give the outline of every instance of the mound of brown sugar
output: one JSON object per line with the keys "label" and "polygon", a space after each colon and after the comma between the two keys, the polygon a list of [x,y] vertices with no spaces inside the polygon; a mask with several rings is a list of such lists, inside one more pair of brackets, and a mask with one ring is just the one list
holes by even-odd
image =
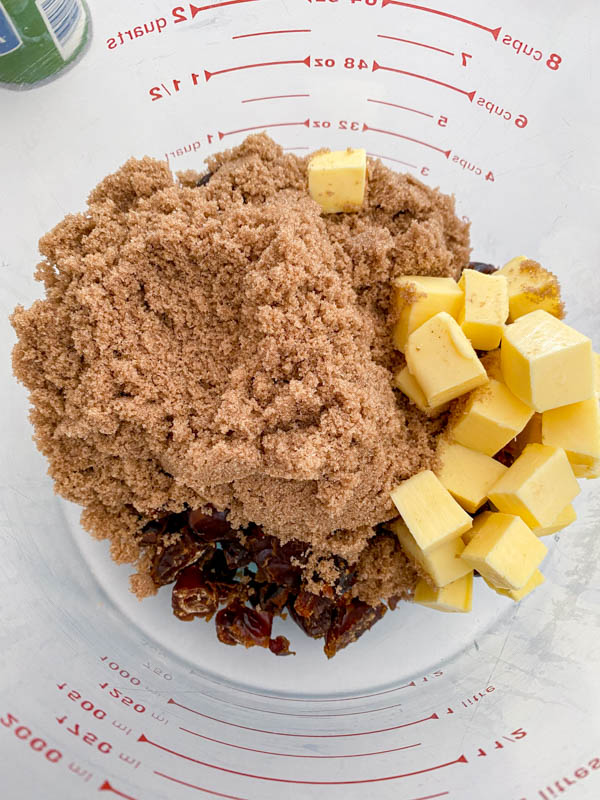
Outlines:
{"label": "mound of brown sugar", "polygon": [[[429,421],[392,391],[392,372],[402,361],[391,345],[390,285],[401,273],[457,276],[468,261],[468,229],[454,214],[453,200],[407,175],[394,174],[378,161],[369,161],[367,194],[361,213],[324,216],[307,193],[306,160],[285,153],[263,133],[209,160],[210,180],[198,188],[190,172],[175,180],[164,162],[132,159],[90,193],[87,212],[68,216],[39,242],[43,260],[36,271],[46,288],[46,298],[14,312],[13,323],[19,340],[14,350],[14,373],[29,388],[37,446],[47,456],[57,492],[85,507],[82,523],[97,536],[111,539],[114,559],[134,562],[140,555],[134,534],[149,519],[188,507],[228,508],[234,526],[254,522],[284,541],[294,537],[310,543],[317,554],[335,554],[362,565],[361,596],[400,594],[406,590],[407,570],[397,574],[366,553],[374,526],[397,515],[388,495],[395,483],[432,464],[435,437],[443,421]],[[135,585],[141,595],[151,587],[140,577]]]}

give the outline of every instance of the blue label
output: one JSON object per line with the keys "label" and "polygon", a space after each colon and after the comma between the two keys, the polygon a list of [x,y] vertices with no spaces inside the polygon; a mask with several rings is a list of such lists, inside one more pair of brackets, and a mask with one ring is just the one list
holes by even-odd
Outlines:
{"label": "blue label", "polygon": [[5,55],[15,50],[21,46],[22,42],[11,21],[0,2],[0,56]]}

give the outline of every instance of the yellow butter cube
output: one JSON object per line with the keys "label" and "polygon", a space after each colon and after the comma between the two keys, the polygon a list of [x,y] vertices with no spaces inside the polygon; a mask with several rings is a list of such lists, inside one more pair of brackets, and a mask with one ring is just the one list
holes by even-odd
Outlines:
{"label": "yellow butter cube", "polygon": [[421,605],[443,612],[459,612],[466,613],[471,611],[472,605],[473,571],[463,577],[441,588],[433,588],[425,581],[420,578],[415,589],[414,602]]}
{"label": "yellow butter cube", "polygon": [[508,296],[508,285],[506,277],[499,274],[487,275],[475,270],[464,269],[458,285],[464,290],[464,302],[458,317],[458,321],[474,348],[480,350],[493,350],[499,346],[509,311]]}
{"label": "yellow butter cube", "polygon": [[440,312],[411,333],[407,342],[405,352],[408,369],[422,389],[428,405],[434,407],[449,401],[487,382],[487,375],[472,346],[455,319],[446,312]]}
{"label": "yellow butter cube", "polygon": [[396,535],[403,549],[432,579],[436,586],[441,587],[467,574],[471,569],[460,557],[465,548],[465,544],[460,537],[439,546],[427,553],[423,552],[402,520],[396,520],[389,527]]}
{"label": "yellow butter cube", "polygon": [[545,269],[538,263],[524,256],[520,256],[511,260],[499,270],[497,274],[505,276],[508,282],[509,309],[510,317],[512,321],[532,311],[542,309],[560,319],[563,315],[563,305],[561,300],[559,283],[555,275]]}
{"label": "yellow butter cube", "polygon": [[558,448],[537,444],[528,444],[520,455],[489,492],[488,496],[490,500],[500,511],[521,516],[530,528],[544,527],[553,524],[559,513],[576,497],[580,490],[565,452],[562,448]]}
{"label": "yellow butter cube", "polygon": [[486,584],[498,594],[504,596],[509,597],[517,603],[539,586],[544,583],[545,579],[542,573],[538,570],[536,570],[530,579],[522,588],[517,590],[505,589],[494,586],[494,584],[484,578]]}
{"label": "yellow butter cube", "polygon": [[600,459],[600,411],[597,398],[594,394],[590,399],[546,411],[542,415],[542,443],[550,446],[561,447],[565,450],[574,472],[577,477],[579,472],[584,473]]}
{"label": "yellow butter cube", "polygon": [[577,517],[575,510],[572,504],[568,504],[559,514],[551,525],[544,527],[533,528],[532,531],[534,533],[539,537],[550,535],[562,530],[574,522]]}
{"label": "yellow butter cube", "polygon": [[463,301],[463,292],[454,279],[447,277],[417,276],[402,276],[394,280],[393,301],[398,317],[393,332],[393,340],[395,348],[403,352],[409,335],[429,319],[442,311],[449,313],[453,318],[457,317]]}
{"label": "yellow butter cube", "polygon": [[448,408],[447,402],[433,408],[427,405],[426,398],[416,380],[409,371],[407,366],[394,375],[394,385],[414,404],[424,413],[428,416],[433,417],[438,415]]}
{"label": "yellow butter cube", "polygon": [[465,447],[463,445],[442,440],[438,446],[439,467],[435,472],[443,485],[466,511],[473,514],[486,502],[488,493],[492,487],[506,471],[507,467],[485,454]]}
{"label": "yellow butter cube", "polygon": [[521,589],[529,580],[547,553],[547,548],[518,516],[496,512],[488,514],[479,526],[477,532],[463,551],[462,558],[485,578],[499,588],[508,589]]}
{"label": "yellow butter cube", "polygon": [[451,425],[450,434],[458,443],[491,456],[498,452],[523,429],[533,414],[533,410],[520,400],[501,382],[491,378],[487,384],[472,392],[463,411]]}
{"label": "yellow butter cube", "polygon": [[481,528],[489,515],[496,512],[489,511],[485,511],[480,513],[473,518],[473,526],[461,536],[462,540],[465,545],[468,545]]}
{"label": "yellow butter cube", "polygon": [[600,354],[593,352],[594,376],[594,386],[596,395],[600,397]]}
{"label": "yellow butter cube", "polygon": [[579,464],[572,464],[572,468],[576,477],[578,478],[593,479],[600,477],[600,459],[595,459],[592,463],[587,465]]}
{"label": "yellow butter cube", "polygon": [[526,404],[539,412],[587,399],[594,394],[594,375],[591,342],[589,338],[578,332],[547,312],[540,310],[527,314],[505,328],[501,348],[501,363],[504,380],[509,389]]}
{"label": "yellow butter cube", "polygon": [[366,151],[362,149],[354,149],[348,148],[347,150],[318,153],[311,158],[308,165],[308,183],[310,195],[321,207],[324,213],[332,213],[358,211],[362,206],[364,198],[366,178]]}
{"label": "yellow butter cube", "polygon": [[471,527],[472,522],[471,518],[454,499],[431,470],[425,470],[404,481],[391,492],[391,498],[420,549],[426,553],[450,540],[458,538]]}

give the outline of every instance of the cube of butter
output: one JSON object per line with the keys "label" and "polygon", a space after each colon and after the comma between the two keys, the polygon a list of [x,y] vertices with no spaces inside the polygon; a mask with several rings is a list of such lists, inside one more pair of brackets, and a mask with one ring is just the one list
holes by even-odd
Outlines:
{"label": "cube of butter", "polygon": [[506,589],[521,589],[530,579],[547,553],[547,548],[518,516],[496,512],[488,514],[463,552],[462,557],[468,564],[496,587]]}
{"label": "cube of butter", "polygon": [[590,399],[546,411],[542,415],[542,442],[547,445],[561,447],[565,450],[574,472],[577,477],[584,477],[586,471],[600,459],[600,411],[597,398],[594,394]]}
{"label": "cube of butter", "polygon": [[460,537],[447,542],[426,553],[423,552],[402,520],[396,520],[390,525],[390,529],[395,533],[403,549],[432,579],[436,586],[441,587],[467,574],[471,569],[460,557],[465,548],[465,544]]}
{"label": "cube of butter", "polygon": [[534,533],[539,537],[550,535],[562,530],[574,522],[577,517],[575,510],[572,504],[568,504],[559,514],[551,525],[543,527],[533,528],[532,531]]}
{"label": "cube of butter", "polygon": [[444,403],[435,407],[431,407],[427,405],[426,398],[416,380],[411,374],[406,366],[403,369],[398,371],[394,376],[394,385],[415,405],[424,413],[428,416],[433,417],[438,415],[448,408],[448,404]]}
{"label": "cube of butter", "polygon": [[536,570],[530,579],[522,588],[517,590],[505,589],[494,586],[494,584],[484,578],[486,584],[498,594],[504,596],[508,597],[517,602],[521,600],[539,586],[544,583],[545,579],[540,570]]}
{"label": "cube of butter", "polygon": [[481,350],[493,350],[499,346],[509,310],[508,295],[508,286],[506,277],[499,274],[487,275],[472,269],[464,269],[458,285],[464,290],[464,302],[458,317],[458,321],[474,348]]}
{"label": "cube of butter", "polygon": [[473,514],[486,502],[488,493],[492,487],[506,471],[507,467],[485,454],[443,439],[439,443],[437,452],[440,464],[435,472],[442,484],[465,510]]}
{"label": "cube of butter", "polygon": [[509,312],[512,321],[532,311],[540,309],[544,310],[558,318],[563,317],[563,305],[561,300],[559,283],[555,275],[545,269],[538,263],[524,256],[520,256],[511,260],[500,269],[497,274],[506,277],[508,282]]}
{"label": "cube of butter", "polygon": [[523,429],[533,414],[533,410],[520,400],[501,382],[491,378],[487,384],[472,392],[463,411],[451,425],[450,434],[458,443],[491,456],[498,452]]}
{"label": "cube of butter", "polygon": [[504,380],[509,389],[526,404],[539,412],[587,399],[594,394],[594,374],[591,342],[589,338],[578,332],[547,312],[540,309],[521,317],[515,322],[506,326],[501,344],[501,363]]}
{"label": "cube of butter", "polygon": [[421,605],[443,612],[459,612],[466,613],[471,611],[472,606],[473,573],[471,570],[467,575],[441,588],[433,588],[425,581],[420,578],[415,589],[414,602]]}
{"label": "cube of butter", "polygon": [[576,497],[580,490],[564,449],[538,444],[528,444],[520,455],[488,493],[490,501],[503,513],[520,515],[530,528],[544,527],[553,524],[559,513]]}
{"label": "cube of butter", "polygon": [[594,386],[596,395],[600,397],[600,354],[593,352],[594,376]]}
{"label": "cube of butter", "polygon": [[487,375],[472,346],[455,319],[446,312],[440,312],[424,323],[409,336],[405,350],[406,359],[408,368],[423,391],[428,405],[434,407],[449,401],[487,382]]}
{"label": "cube of butter", "polygon": [[594,479],[600,477],[600,459],[595,459],[590,465],[572,464],[573,471],[577,478]]}
{"label": "cube of butter", "polygon": [[470,542],[480,530],[489,515],[497,512],[485,511],[480,513],[473,518],[473,526],[461,536],[462,539],[465,545],[468,545]]}
{"label": "cube of butter", "polygon": [[366,151],[362,149],[354,149],[348,148],[347,150],[318,153],[311,158],[308,165],[308,183],[310,195],[321,207],[324,213],[332,213],[356,211],[360,210],[364,199],[366,176]]}
{"label": "cube of butter", "polygon": [[402,482],[391,493],[391,498],[419,547],[424,553],[428,553],[436,547],[458,537],[471,527],[472,521],[470,517],[451,496],[431,470],[425,470]]}
{"label": "cube of butter", "polygon": [[403,352],[409,335],[429,319],[441,311],[445,311],[456,319],[463,301],[463,292],[454,279],[447,277],[417,276],[402,276],[394,280],[393,301],[398,317],[393,332],[393,341],[395,348]]}

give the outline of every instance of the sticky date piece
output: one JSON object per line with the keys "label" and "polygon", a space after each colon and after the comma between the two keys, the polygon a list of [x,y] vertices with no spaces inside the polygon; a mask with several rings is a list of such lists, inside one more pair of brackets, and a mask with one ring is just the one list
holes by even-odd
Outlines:
{"label": "sticky date piece", "polygon": [[203,557],[210,556],[213,550],[212,546],[207,546],[197,542],[189,529],[185,528],[180,533],[178,540],[166,545],[159,545],[154,556],[152,565],[151,576],[155,584],[159,586],[170,583],[175,580],[181,570]]}
{"label": "sticky date piece", "polygon": [[220,512],[213,509],[211,513],[205,513],[198,509],[188,512],[188,523],[190,527],[199,539],[205,542],[215,542],[235,538],[235,533],[227,520],[228,511]]}
{"label": "sticky date piece", "polygon": [[326,635],[324,651],[328,658],[333,657],[337,652],[356,640],[382,618],[387,609],[382,603],[376,607],[372,607],[354,598],[351,602],[337,606],[334,613],[332,623]]}
{"label": "sticky date piece", "polygon": [[325,636],[331,625],[333,615],[336,605],[333,600],[303,590],[289,606],[290,614],[298,626],[309,636],[317,639]]}
{"label": "sticky date piece", "polygon": [[482,262],[469,262],[469,269],[475,270],[484,274],[490,275],[495,273],[499,269],[493,265]]}
{"label": "sticky date piece", "polygon": [[268,647],[271,634],[273,615],[269,612],[258,611],[247,606],[236,600],[217,613],[216,620],[217,635],[220,641],[230,645],[241,644],[247,647],[255,646]]}
{"label": "sticky date piece", "polygon": [[187,566],[179,575],[172,592],[172,609],[175,616],[184,621],[192,621],[196,616],[208,620],[216,613],[220,604],[224,602],[229,602],[245,596],[245,587],[238,583],[207,580],[202,569],[196,565]]}

